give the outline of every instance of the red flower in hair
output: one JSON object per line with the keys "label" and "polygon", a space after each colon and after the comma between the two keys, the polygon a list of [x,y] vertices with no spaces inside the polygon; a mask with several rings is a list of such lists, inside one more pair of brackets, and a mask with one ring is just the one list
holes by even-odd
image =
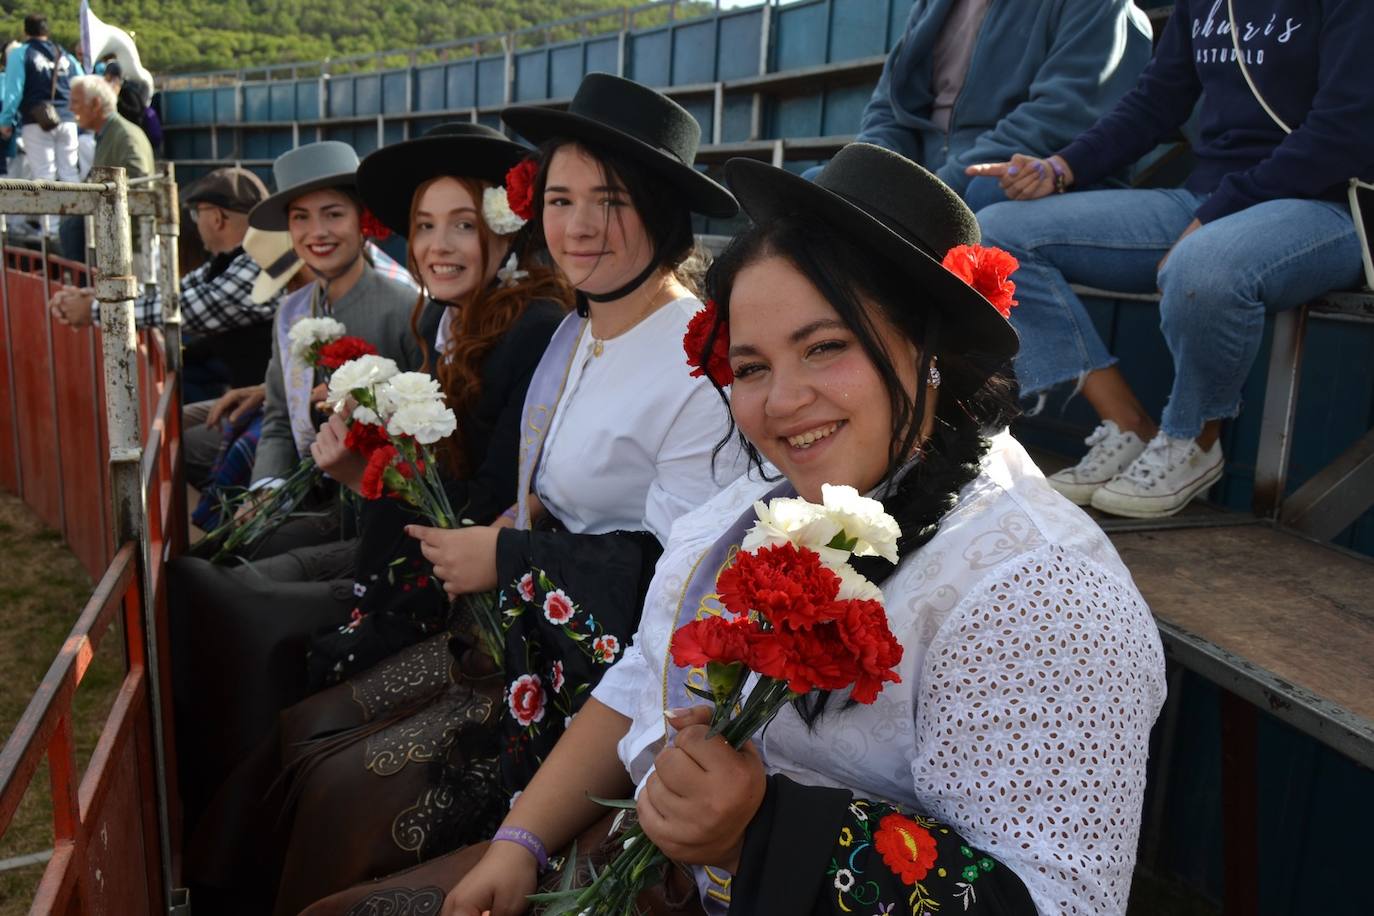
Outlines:
{"label": "red flower in hair", "polygon": [[354,336],[344,336],[319,348],[318,363],[321,367],[332,370],[338,368],[344,364],[365,355],[375,355],[379,352],[373,345],[361,338]]}
{"label": "red flower in hair", "polygon": [[528,220],[532,218],[534,212],[533,201],[535,179],[538,171],[538,162],[533,158],[528,158],[523,160],[508,171],[504,181],[508,203],[512,212],[521,219]]}
{"label": "red flower in hair", "polygon": [[1018,303],[1015,297],[1015,285],[1009,277],[1019,266],[1017,259],[1006,251],[995,247],[960,245],[950,249],[942,261],[944,267],[986,298],[1004,318],[1009,318],[1010,312]]}
{"label": "red flower in hair", "polygon": [[369,208],[364,208],[360,218],[361,233],[365,239],[372,239],[376,241],[383,241],[391,236],[391,230],[376,217]]}
{"label": "red flower in hair", "polygon": [[344,443],[347,448],[358,453],[366,458],[370,458],[376,450],[390,443],[385,428],[377,424],[354,422],[349,426]]}
{"label": "red flower in hair", "polygon": [[[717,308],[713,300],[707,300],[703,308],[696,313],[690,321],[683,342],[688,365],[693,367],[690,376],[695,377],[705,376],[722,389],[732,384],[734,377],[728,360],[729,342],[728,327],[719,320]],[[706,353],[709,340],[710,352]]]}

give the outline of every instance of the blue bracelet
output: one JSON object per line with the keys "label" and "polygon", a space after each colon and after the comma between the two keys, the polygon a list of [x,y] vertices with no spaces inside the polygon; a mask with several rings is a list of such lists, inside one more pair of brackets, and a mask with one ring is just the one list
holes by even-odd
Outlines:
{"label": "blue bracelet", "polygon": [[533,855],[538,865],[538,869],[541,873],[547,870],[549,863],[549,857],[546,849],[541,839],[531,832],[522,828],[502,826],[495,834],[492,841],[504,841],[514,843],[523,847]]}

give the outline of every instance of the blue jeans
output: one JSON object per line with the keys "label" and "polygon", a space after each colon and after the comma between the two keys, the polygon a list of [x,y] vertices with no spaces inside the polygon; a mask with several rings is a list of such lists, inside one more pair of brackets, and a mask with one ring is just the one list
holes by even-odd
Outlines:
{"label": "blue jeans", "polygon": [[1083,191],[1029,202],[1008,201],[978,212],[985,243],[1007,249],[1022,262],[1014,277],[1019,304],[1010,317],[1022,340],[1015,367],[1024,395],[1036,394],[1115,363],[1070,283],[1135,294],[1159,291],[1161,328],[1174,361],[1174,380],[1160,426],[1172,437],[1195,438],[1207,421],[1233,417],[1239,413],[1241,389],[1261,343],[1265,314],[1292,308],[1329,291],[1357,287],[1362,271],[1359,245],[1347,206],[1331,202],[1290,199],[1268,201],[1204,225],[1177,245],[1161,272],[1156,266],[1191,221],[1204,196],[1180,189]]}
{"label": "blue jeans", "polygon": [[[976,214],[983,208],[994,203],[1008,201],[997,178],[979,177],[970,180],[961,196],[970,209]],[[812,182],[822,169],[821,164],[807,168],[801,174],[803,178]]]}

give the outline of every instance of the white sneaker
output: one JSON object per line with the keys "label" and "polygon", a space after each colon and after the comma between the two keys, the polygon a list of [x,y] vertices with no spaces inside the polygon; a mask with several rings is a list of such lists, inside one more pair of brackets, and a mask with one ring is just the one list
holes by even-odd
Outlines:
{"label": "white sneaker", "polygon": [[1075,465],[1057,472],[1047,478],[1050,485],[1076,505],[1084,506],[1089,505],[1095,492],[1125,470],[1146,448],[1145,442],[1133,432],[1123,432],[1114,421],[1108,420],[1101,423],[1085,441],[1089,448],[1087,454]]}
{"label": "white sneaker", "polygon": [[1159,518],[1174,515],[1196,496],[1204,492],[1221,477],[1224,465],[1219,441],[1204,452],[1193,439],[1175,439],[1160,431],[1150,442],[1141,455],[1122,473],[1093,494],[1091,504],[1095,509],[1115,515],[1136,518]]}

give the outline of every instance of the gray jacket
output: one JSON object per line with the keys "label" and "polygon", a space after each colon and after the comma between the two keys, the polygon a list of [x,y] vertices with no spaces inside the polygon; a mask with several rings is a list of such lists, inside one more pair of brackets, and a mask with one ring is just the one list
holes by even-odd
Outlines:
{"label": "gray jacket", "polygon": [[[402,371],[418,370],[423,362],[422,350],[410,328],[410,315],[416,300],[416,291],[379,275],[370,264],[365,264],[363,275],[348,293],[332,305],[331,315],[344,324],[349,335],[363,338],[377,347],[380,355],[395,360]],[[253,468],[252,481],[288,477],[303,456],[298,455],[288,410],[278,334],[274,324],[271,359],[265,376],[266,396],[261,433]]]}

